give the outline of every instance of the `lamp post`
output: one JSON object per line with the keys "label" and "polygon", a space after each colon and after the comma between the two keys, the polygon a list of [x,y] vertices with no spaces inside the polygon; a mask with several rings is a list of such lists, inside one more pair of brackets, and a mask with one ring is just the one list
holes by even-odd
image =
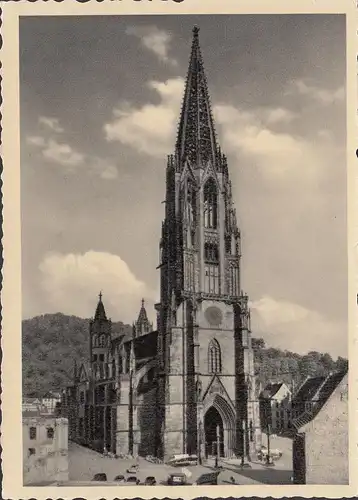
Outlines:
{"label": "lamp post", "polygon": [[218,464],[220,449],[220,429],[219,425],[217,425],[216,430],[216,446],[217,450],[216,451],[215,468],[217,469],[219,465]]}
{"label": "lamp post", "polygon": [[203,422],[199,421],[198,430],[198,462],[200,466],[202,463],[201,444],[202,446],[202,423]]}
{"label": "lamp post", "polygon": [[270,456],[270,436],[271,426],[268,422],[267,425],[267,451],[266,462],[266,466],[273,466],[275,465],[273,461]]}

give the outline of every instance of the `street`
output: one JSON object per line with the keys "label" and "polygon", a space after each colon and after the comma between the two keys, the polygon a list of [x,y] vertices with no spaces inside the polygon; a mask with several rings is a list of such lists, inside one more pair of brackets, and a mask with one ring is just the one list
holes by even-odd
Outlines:
{"label": "street", "polygon": [[[176,468],[163,464],[153,464],[140,457],[137,461],[133,459],[117,459],[105,457],[94,451],[71,442],[69,442],[69,481],[90,481],[96,473],[106,473],[108,481],[112,481],[118,475],[122,474],[127,476],[126,471],[129,466],[135,463],[139,463],[139,471],[136,475],[142,483],[147,476],[154,476],[159,484],[166,484],[167,476],[172,472],[180,472],[182,468]],[[266,467],[254,459],[249,469],[240,469],[240,460],[223,460],[220,464],[223,468],[218,480],[219,484],[231,483],[230,479],[233,477],[237,485],[272,484],[291,484],[290,479],[292,472],[292,450],[290,460],[289,449],[289,443],[281,442],[283,438],[276,438],[279,440],[273,446],[282,449],[283,457],[277,461],[276,467]],[[206,465],[191,466],[185,467],[193,474],[187,481],[192,484],[200,475],[214,470],[214,462]],[[282,448],[283,443],[286,447],[285,452]]]}

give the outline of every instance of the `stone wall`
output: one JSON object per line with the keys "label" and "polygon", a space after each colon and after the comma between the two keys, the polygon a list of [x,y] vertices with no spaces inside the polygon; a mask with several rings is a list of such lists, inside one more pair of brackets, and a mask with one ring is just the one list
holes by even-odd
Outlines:
{"label": "stone wall", "polygon": [[140,439],[138,445],[138,453],[140,456],[155,455],[156,409],[156,387],[154,387],[137,398],[138,410],[137,409],[138,427],[140,430]]}
{"label": "stone wall", "polygon": [[[23,481],[24,485],[30,485],[36,483],[63,481],[68,481],[68,421],[64,418],[38,417],[27,417],[23,419]],[[36,428],[36,437],[31,439],[30,432],[30,428]],[[50,427],[54,431],[53,438],[49,437],[47,432]]]}
{"label": "stone wall", "polygon": [[308,424],[305,429],[306,445],[305,456],[306,454],[306,484],[349,484],[349,478],[348,415],[348,390],[346,378],[344,379],[334,392],[329,400],[314,420]]}

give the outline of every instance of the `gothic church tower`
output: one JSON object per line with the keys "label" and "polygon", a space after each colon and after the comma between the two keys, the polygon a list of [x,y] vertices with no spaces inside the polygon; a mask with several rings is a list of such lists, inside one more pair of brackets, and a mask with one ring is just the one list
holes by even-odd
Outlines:
{"label": "gothic church tower", "polygon": [[199,29],[195,26],[177,139],[174,155],[167,157],[165,219],[162,225],[162,236],[160,244],[161,300],[158,306],[159,355],[158,426],[158,454],[165,456],[184,453],[206,455],[215,454],[218,430],[220,438],[220,455],[249,456],[259,439],[258,407],[255,401],[255,384],[250,331],[250,315],[248,307],[248,297],[240,291],[240,233],[234,208],[227,161],[217,142],[199,41]]}

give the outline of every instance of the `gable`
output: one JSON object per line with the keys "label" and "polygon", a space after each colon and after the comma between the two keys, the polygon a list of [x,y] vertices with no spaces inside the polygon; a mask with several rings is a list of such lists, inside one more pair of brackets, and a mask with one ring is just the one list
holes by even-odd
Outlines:
{"label": "gable", "polygon": [[82,364],[79,371],[79,380],[80,382],[84,382],[88,381],[88,377],[86,369],[84,364]]}
{"label": "gable", "polygon": [[287,386],[287,385],[283,383],[274,396],[274,399],[280,401],[281,401],[291,395],[291,392]]}
{"label": "gable", "polygon": [[228,394],[223,384],[218,376],[219,375],[214,375],[205,392],[203,396],[203,400],[207,397],[212,395],[215,394],[219,394],[223,396],[226,399],[231,402],[231,399]]}

